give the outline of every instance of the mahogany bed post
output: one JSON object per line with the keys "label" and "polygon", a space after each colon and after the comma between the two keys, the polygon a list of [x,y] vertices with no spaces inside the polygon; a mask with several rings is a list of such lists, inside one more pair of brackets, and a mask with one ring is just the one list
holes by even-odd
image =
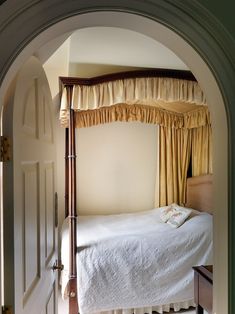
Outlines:
{"label": "mahogany bed post", "polygon": [[69,213],[69,206],[68,202],[69,192],[69,179],[68,175],[69,171],[68,164],[68,158],[69,152],[68,154],[69,138],[69,130],[67,127],[65,130],[65,197],[64,195],[65,201],[65,218],[68,217]]}
{"label": "mahogany bed post", "polygon": [[76,229],[77,225],[76,190],[76,159],[75,136],[75,129],[74,112],[71,108],[71,98],[72,86],[67,89],[69,90],[70,110],[69,117],[68,140],[69,145],[68,146],[68,193],[68,206],[69,228],[69,257],[70,261],[69,266],[69,314],[78,314],[77,286],[77,273],[76,260],[77,244]]}

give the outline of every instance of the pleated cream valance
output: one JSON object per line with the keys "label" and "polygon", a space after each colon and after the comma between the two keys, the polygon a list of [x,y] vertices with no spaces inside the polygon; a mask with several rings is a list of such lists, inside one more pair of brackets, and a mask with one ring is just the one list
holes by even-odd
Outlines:
{"label": "pleated cream valance", "polygon": [[[146,77],[144,78],[135,78],[121,79],[89,86],[85,85],[74,85],[72,89],[71,103],[71,107],[76,113],[75,115],[76,127],[86,127],[103,123],[118,121],[136,121],[159,124],[165,126],[171,126],[177,128],[192,128],[202,126],[210,123],[210,118],[204,95],[198,83],[194,81],[170,78],[156,77]],[[68,100],[68,92],[65,86],[62,93],[60,116],[61,124],[66,127],[68,126],[68,121],[70,104]]]}
{"label": "pleated cream valance", "polygon": [[189,129],[206,125],[210,123],[210,117],[208,109],[206,106],[198,106],[199,108],[194,110],[187,113],[180,113],[169,111],[164,110],[162,108],[136,104],[131,105],[125,104],[120,104],[107,107],[103,107],[99,109],[95,110],[89,110],[77,112],[75,116],[75,124],[77,128],[86,127],[91,127],[91,126],[119,121],[120,122],[125,122],[138,121],[143,123],[156,124],[167,127],[180,128],[185,128]]}

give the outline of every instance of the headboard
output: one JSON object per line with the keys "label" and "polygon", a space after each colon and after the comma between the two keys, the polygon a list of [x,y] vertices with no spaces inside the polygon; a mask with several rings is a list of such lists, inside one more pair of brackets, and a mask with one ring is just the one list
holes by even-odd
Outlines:
{"label": "headboard", "polygon": [[200,211],[204,211],[212,214],[213,212],[212,196],[213,182],[213,176],[209,174],[207,175],[198,176],[192,177],[187,179],[186,198],[186,207],[192,208]]}

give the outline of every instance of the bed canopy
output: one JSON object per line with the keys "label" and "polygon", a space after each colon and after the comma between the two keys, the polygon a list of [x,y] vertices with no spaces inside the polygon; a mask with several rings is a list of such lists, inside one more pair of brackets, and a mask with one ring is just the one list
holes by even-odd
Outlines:
{"label": "bed canopy", "polygon": [[[167,77],[157,77],[155,71],[140,71],[138,72],[130,72],[120,73],[120,78],[116,75],[103,76],[99,78],[83,80],[83,79],[60,78],[63,85],[61,102],[60,119],[63,126],[67,127],[69,118],[68,116],[70,107],[75,111],[75,127],[86,127],[98,124],[116,121],[139,121],[148,123],[152,123],[179,128],[192,128],[202,126],[208,124],[209,115],[204,95],[197,82],[192,80]],[[122,74],[124,78],[121,78]]]}
{"label": "bed canopy", "polygon": [[[211,142],[211,128],[210,115],[203,92],[198,83],[190,72],[184,71],[149,70],[149,71],[137,71],[121,73],[88,79],[70,78],[60,78],[62,85],[62,91],[60,117],[61,125],[68,128],[71,109],[74,115],[73,122],[76,128],[86,127],[118,121],[137,121],[159,125],[160,131],[160,147],[159,151],[160,157],[159,182],[161,182],[159,189],[156,193],[155,205],[165,205],[172,202],[185,203],[185,182],[190,159],[192,159],[192,176],[212,173]],[[174,163],[174,159],[178,161],[179,168]],[[166,189],[166,180],[168,184]]]}
{"label": "bed canopy", "polygon": [[61,89],[61,102],[60,117],[61,125],[66,128],[66,199],[65,210],[70,219],[70,241],[71,245],[70,256],[70,293],[71,313],[77,313],[73,312],[76,289],[74,282],[76,275],[76,166],[75,139],[75,128],[88,127],[100,124],[118,121],[128,122],[135,121],[159,125],[159,172],[156,178],[156,187],[155,206],[163,206],[174,202],[185,205],[186,199],[186,181],[188,168],[191,161],[193,176],[212,173],[212,148],[210,115],[203,92],[191,72],[182,71],[156,70],[126,72],[87,79],[60,77]]}

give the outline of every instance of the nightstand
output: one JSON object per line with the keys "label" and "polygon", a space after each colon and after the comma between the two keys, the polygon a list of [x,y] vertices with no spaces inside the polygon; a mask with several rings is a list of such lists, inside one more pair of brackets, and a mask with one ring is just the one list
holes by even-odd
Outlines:
{"label": "nightstand", "polygon": [[205,266],[199,266],[193,267],[194,271],[194,301],[196,304],[196,314],[203,314],[204,309],[210,314],[212,313],[213,299],[213,267],[212,265],[209,265]]}

